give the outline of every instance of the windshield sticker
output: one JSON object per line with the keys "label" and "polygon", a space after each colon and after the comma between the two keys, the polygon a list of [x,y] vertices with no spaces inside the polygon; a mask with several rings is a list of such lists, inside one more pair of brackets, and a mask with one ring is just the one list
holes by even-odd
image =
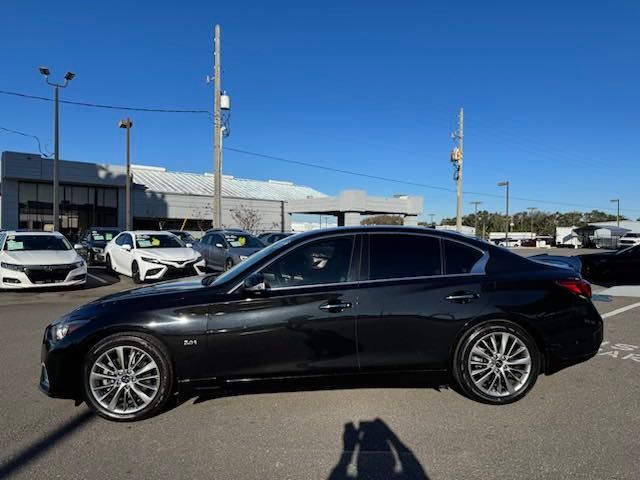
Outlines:
{"label": "windshield sticker", "polygon": [[7,249],[8,251],[17,250],[23,250],[24,246],[23,242],[16,241],[8,238],[7,243]]}
{"label": "windshield sticker", "polygon": [[100,241],[105,240],[105,237],[102,235],[97,234],[93,234],[93,239],[96,241]]}
{"label": "windshield sticker", "polygon": [[146,248],[151,246],[153,244],[147,239],[142,239],[138,238],[137,241],[139,247],[142,248]]}
{"label": "windshield sticker", "polygon": [[154,237],[151,242],[151,245],[155,247],[156,247],[160,245],[160,239]]}

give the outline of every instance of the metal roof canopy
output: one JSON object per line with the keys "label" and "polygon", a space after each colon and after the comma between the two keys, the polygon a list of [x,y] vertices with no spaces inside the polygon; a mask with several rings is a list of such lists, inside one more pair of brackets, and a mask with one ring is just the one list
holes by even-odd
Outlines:
{"label": "metal roof canopy", "polygon": [[613,226],[587,225],[589,226],[578,227],[573,230],[577,235],[581,235],[585,234],[590,235],[594,234],[598,230],[606,230],[610,231],[612,236],[621,236],[630,231],[631,230],[621,227]]}
{"label": "metal roof canopy", "polygon": [[422,197],[416,196],[399,195],[391,198],[368,196],[365,191],[357,190],[347,190],[341,192],[338,196],[330,197],[311,198],[289,201],[286,207],[288,213],[331,215],[338,216],[345,213],[356,213],[362,215],[371,215],[384,214],[416,216],[422,214],[423,202]]}

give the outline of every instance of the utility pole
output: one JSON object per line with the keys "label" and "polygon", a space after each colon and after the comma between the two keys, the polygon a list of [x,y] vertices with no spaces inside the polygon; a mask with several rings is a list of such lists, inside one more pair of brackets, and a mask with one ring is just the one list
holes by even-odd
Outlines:
{"label": "utility pole", "polygon": [[611,202],[617,203],[617,209],[616,218],[617,226],[619,229],[620,225],[620,199],[618,198],[616,199],[612,199]]}
{"label": "utility pole", "polygon": [[132,218],[131,211],[131,171],[130,148],[130,132],[133,124],[130,118],[127,118],[119,122],[119,128],[126,129],[126,163],[125,196],[125,230],[130,231],[132,226],[131,223]]}
{"label": "utility pole", "polygon": [[538,209],[535,207],[528,207],[527,210],[529,211],[530,219],[530,229],[531,237],[533,240],[533,216],[534,212]]}
{"label": "utility pole", "polygon": [[482,204],[484,202],[480,201],[472,201],[471,204],[474,205],[474,236],[478,236],[477,228],[478,226],[478,214],[477,216],[478,209],[478,205]]}
{"label": "utility pole", "polygon": [[434,226],[434,220],[435,214],[433,213],[429,213],[428,215],[430,218],[430,225]]}
{"label": "utility pole", "polygon": [[44,76],[46,83],[54,88],[54,153],[52,183],[53,183],[52,194],[52,199],[53,231],[59,231],[59,88],[66,88],[68,84],[76,75],[72,72],[68,71],[65,75],[63,84],[54,83],[49,80],[50,70],[46,67],[39,67],[40,74]]}
{"label": "utility pole", "polygon": [[221,203],[222,183],[221,147],[222,127],[221,100],[221,49],[220,26],[215,24],[214,45],[214,109],[213,113],[214,119],[214,188],[213,211],[213,228],[222,228],[222,207]]}
{"label": "utility pole", "polygon": [[504,182],[500,182],[496,185],[506,187],[506,216],[505,239],[505,246],[508,247],[508,236],[510,224],[509,211],[509,185],[510,187],[509,181],[502,181]]}
{"label": "utility pole", "polygon": [[450,159],[454,166],[454,179],[457,185],[456,219],[456,231],[461,233],[462,227],[462,212],[463,164],[463,158],[464,120],[464,112],[461,106],[459,113],[459,127],[458,132],[452,134],[452,138],[458,140],[458,145],[452,151]]}

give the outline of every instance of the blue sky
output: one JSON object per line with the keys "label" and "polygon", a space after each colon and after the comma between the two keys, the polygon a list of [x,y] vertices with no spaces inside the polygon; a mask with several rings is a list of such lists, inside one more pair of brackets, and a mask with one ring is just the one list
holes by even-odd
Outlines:
{"label": "blue sky", "polygon": [[[226,146],[354,171],[452,189],[445,191],[345,175],[229,152],[224,157],[225,173],[248,178],[290,180],[332,194],[348,188],[366,189],[372,195],[414,194],[424,196],[425,212],[441,217],[455,215],[455,198],[449,154],[459,106],[465,107],[465,192],[465,211],[471,211],[470,200],[481,200],[485,209],[501,211],[504,204],[497,181],[510,180],[514,211],[534,206],[544,210],[615,209],[609,199],[620,197],[623,215],[640,217],[637,187],[639,183],[640,37],[640,5],[637,1],[435,2],[329,1],[325,2],[269,1],[114,2],[3,0],[1,9],[0,90],[51,96],[36,68],[46,64],[58,79],[69,69],[78,75],[61,97],[70,100],[152,108],[211,109],[212,89],[203,79],[212,69],[212,33],[215,22],[223,28],[223,86],[232,97],[231,133]],[[211,124],[206,116],[133,112],[132,153],[134,163],[164,166],[172,170],[199,172],[212,170]],[[128,112],[62,106],[61,149],[63,158],[104,163],[122,163],[124,140],[116,122]],[[0,95],[0,126],[37,135],[52,148],[52,104]],[[34,141],[0,131],[0,150],[36,151]]]}

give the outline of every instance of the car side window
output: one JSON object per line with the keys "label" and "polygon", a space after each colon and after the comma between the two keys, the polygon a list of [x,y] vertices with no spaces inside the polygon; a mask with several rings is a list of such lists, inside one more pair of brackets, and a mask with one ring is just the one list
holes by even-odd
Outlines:
{"label": "car side window", "polygon": [[445,240],[444,245],[445,273],[449,275],[470,273],[474,272],[474,267],[484,254],[480,250],[458,242]]}
{"label": "car side window", "polygon": [[210,237],[210,241],[209,239],[210,245],[211,245],[215,247],[217,244],[222,244],[224,247],[225,243],[225,242],[222,236],[218,234],[211,234]]}
{"label": "car side window", "polygon": [[369,264],[369,276],[370,280],[401,278],[407,278],[438,275],[442,274],[440,240],[435,237],[424,235],[387,234],[371,234],[369,242],[370,257]]}
{"label": "car side window", "polygon": [[199,240],[199,244],[200,243],[204,245],[210,245],[210,240],[211,236],[209,235],[205,235]]}
{"label": "car side window", "polygon": [[129,245],[132,249],[134,248],[133,241],[130,234],[123,234],[121,243],[117,243],[122,246],[127,245]]}
{"label": "car side window", "polygon": [[349,281],[349,274],[354,242],[354,236],[350,235],[326,239],[308,243],[295,248],[263,269],[262,273],[270,288],[277,288],[335,283],[341,283]]}
{"label": "car side window", "polygon": [[121,234],[115,239],[115,243],[120,246],[122,246],[124,241],[125,234]]}

